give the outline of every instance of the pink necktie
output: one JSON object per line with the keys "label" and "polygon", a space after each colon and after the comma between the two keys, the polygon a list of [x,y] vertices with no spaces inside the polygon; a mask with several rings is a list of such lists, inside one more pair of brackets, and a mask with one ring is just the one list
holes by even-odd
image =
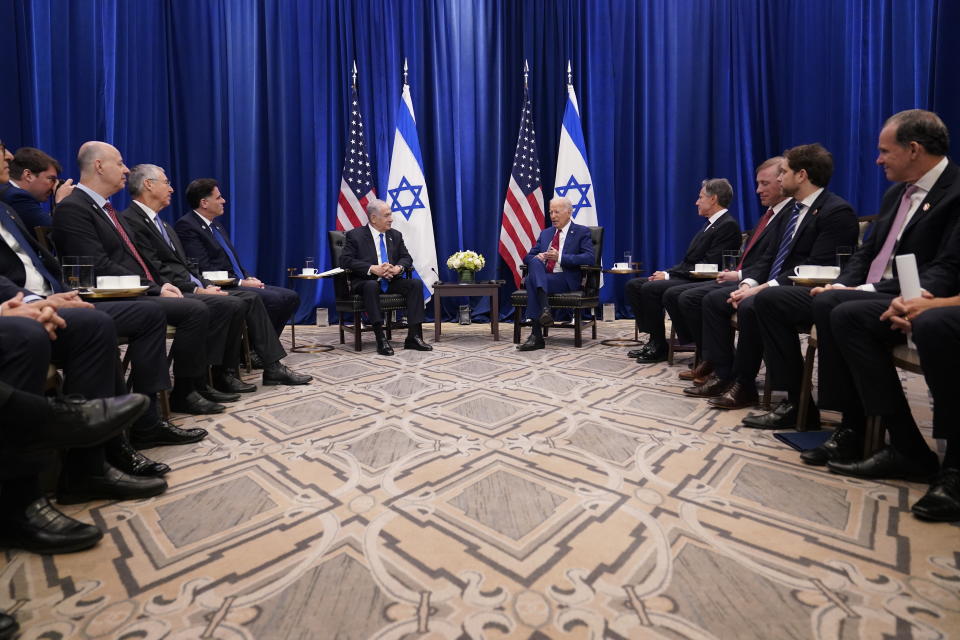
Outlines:
{"label": "pink necktie", "polygon": [[866,280],[866,284],[873,284],[881,280],[892,255],[897,239],[906,219],[907,214],[911,206],[911,196],[919,189],[914,185],[910,185],[905,190],[895,217],[883,245],[871,263]]}

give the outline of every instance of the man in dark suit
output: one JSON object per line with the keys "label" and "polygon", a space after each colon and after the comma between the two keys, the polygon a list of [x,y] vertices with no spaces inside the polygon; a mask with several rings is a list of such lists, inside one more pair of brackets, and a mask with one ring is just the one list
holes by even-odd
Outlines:
{"label": "man in dark suit", "polygon": [[[733,199],[733,190],[728,180],[720,178],[704,180],[696,204],[700,216],[708,219],[703,228],[693,237],[681,262],[664,271],[657,271],[648,278],[634,278],[627,283],[625,293],[637,319],[640,330],[649,333],[649,341],[641,348],[627,354],[631,357],[636,357],[638,363],[654,363],[666,360],[668,347],[664,324],[663,295],[671,288],[693,282],[690,273],[697,264],[721,264],[723,251],[739,249],[741,241],[739,224],[727,209]],[[679,316],[676,321],[683,321]]]}
{"label": "man in dark suit", "polygon": [[[705,298],[703,307],[704,357],[714,365],[715,373],[702,384],[685,390],[688,395],[711,398],[708,404],[717,409],[738,409],[754,404],[758,398],[755,381],[763,360],[763,344],[759,324],[758,301],[769,291],[794,288],[790,279],[795,266],[802,264],[834,265],[837,246],[853,246],[859,232],[856,216],[849,203],[825,189],[833,175],[832,155],[819,144],[797,146],[785,151],[778,177],[783,193],[792,198],[792,204],[782,212],[776,241],[769,243],[766,257],[762,260],[761,270],[767,270],[761,277],[744,280],[727,298],[723,292],[712,293]],[[737,313],[739,340],[734,351],[729,328],[730,315],[734,308]],[[756,426],[744,419],[746,426]]]}
{"label": "man in dark suit", "polygon": [[364,308],[375,332],[378,353],[382,355],[393,355],[394,351],[384,333],[382,312],[380,308],[379,297],[382,292],[404,295],[407,303],[408,334],[403,348],[429,352],[433,348],[422,340],[422,325],[424,314],[423,282],[418,279],[400,277],[406,270],[412,268],[413,262],[399,231],[392,229],[392,211],[385,201],[374,199],[367,207],[368,225],[352,229],[346,233],[346,241],[340,261],[340,267],[350,271],[350,277],[353,290],[358,291],[364,301]]}
{"label": "man in dark suit", "polygon": [[207,387],[207,368],[209,364],[221,364],[231,315],[211,314],[207,306],[197,299],[184,296],[174,285],[164,282],[141,255],[131,239],[132,233],[120,219],[108,198],[124,187],[129,171],[116,147],[99,141],[83,143],[78,154],[78,162],[81,173],[80,181],[74,191],[61,202],[54,217],[55,240],[63,255],[92,256],[96,276],[137,274],[149,288],[139,302],[159,305],[166,315],[167,323],[176,327],[171,353],[173,360],[174,386],[171,396],[171,407],[178,412],[198,414],[222,413],[226,407],[202,397],[199,392]]}
{"label": "man in dark suit", "polygon": [[[703,299],[709,294],[725,299],[743,282],[766,281],[771,262],[770,247],[779,242],[784,217],[781,213],[791,199],[784,195],[778,179],[782,158],[778,156],[766,160],[756,169],[757,193],[766,211],[761,217],[746,244],[735,268],[721,272],[715,281],[687,283],[668,289],[663,298],[664,305],[673,320],[681,339],[695,342],[702,352],[703,347],[702,308]],[[698,385],[703,384],[714,368],[710,360],[702,359],[693,369],[688,369],[678,374],[681,380],[691,380]],[[728,322],[723,328],[729,338],[729,349],[733,349],[734,334]]]}
{"label": "man in dark suit", "polygon": [[30,147],[21,147],[14,155],[10,165],[10,182],[6,189],[0,187],[0,198],[15,210],[32,236],[36,226],[52,226],[51,215],[39,205],[55,195],[57,204],[73,190],[72,178],[68,180],[58,187],[57,182],[61,167],[55,159],[38,149]]}
{"label": "man in dark suit", "polygon": [[246,320],[252,346],[264,362],[263,385],[307,385],[313,377],[308,375],[295,373],[282,364],[281,359],[287,355],[274,331],[261,298],[250,291],[237,289],[223,290],[204,279],[189,266],[180,240],[173,228],[159,217],[158,212],[168,206],[173,190],[163,170],[155,165],[143,164],[135,167],[129,177],[128,190],[134,198],[130,206],[120,217],[134,233],[134,243],[150,265],[157,270],[162,281],[173,284],[180,291],[195,294],[216,313],[229,313],[234,319],[227,334],[225,350],[221,363],[212,369],[214,386],[225,402],[228,395],[237,400],[237,393],[255,391],[255,386],[240,381],[237,372],[240,356],[240,338],[242,319]]}
{"label": "man in dark suit", "polygon": [[581,266],[592,265],[596,262],[596,255],[589,229],[572,221],[572,202],[566,197],[554,197],[550,202],[549,212],[552,226],[542,231],[538,239],[523,259],[528,268],[525,283],[527,294],[527,314],[533,324],[531,335],[517,350],[524,351],[543,349],[545,345],[541,328],[551,326],[553,319],[548,302],[549,294],[580,290],[582,283]]}
{"label": "man in dark suit", "polygon": [[878,315],[900,290],[893,258],[896,254],[914,254],[922,277],[945,247],[958,218],[959,170],[946,159],[949,137],[945,126],[935,113],[918,110],[899,112],[888,120],[880,133],[878,163],[883,166],[888,179],[910,184],[893,185],[884,197],[878,218],[868,239],[851,257],[833,285],[812,289],[792,287],[758,299],[767,368],[775,388],[788,391],[787,403],[768,415],[756,419],[769,428],[785,428],[791,425],[802,379],[802,363],[796,326],[816,322],[820,399],[821,407],[844,411],[843,423],[826,444],[801,455],[808,464],[824,464],[833,459],[846,459],[861,452],[865,419],[857,401],[850,370],[840,356],[829,318],[835,306],[848,301],[877,300]]}
{"label": "man in dark suit", "polygon": [[[843,412],[842,423],[825,445],[801,454],[807,464],[827,464],[831,471],[864,477],[924,477],[936,471],[937,460],[921,436],[904,397],[889,352],[891,333],[879,319],[900,289],[893,254],[915,254],[922,288],[940,298],[960,293],[957,279],[960,263],[960,168],[947,160],[949,137],[944,123],[932,112],[912,110],[891,116],[880,133],[878,163],[883,166],[888,179],[898,182],[885,195],[874,234],[852,258],[834,285],[813,291],[816,295],[809,304],[818,331],[819,377],[819,399],[822,407]],[[890,446],[861,462],[866,416],[881,416],[890,434]],[[952,372],[940,372],[934,377],[952,377]],[[855,289],[846,287],[866,282]]]}
{"label": "man in dark suit", "polygon": [[239,287],[260,296],[267,310],[276,333],[280,335],[289,319],[299,307],[300,299],[297,293],[290,289],[265,284],[248,272],[243,266],[226,230],[217,219],[223,215],[226,201],[221,192],[217,180],[202,178],[191,181],[186,190],[185,197],[192,210],[180,218],[174,226],[188,258],[197,261],[199,271],[226,271],[230,277],[237,279]]}
{"label": "man in dark suit", "polygon": [[[0,299],[7,301],[0,308],[6,332],[0,336],[0,351],[20,363],[0,366],[0,380],[15,388],[37,395],[43,394],[47,366],[52,359],[63,365],[65,394],[94,398],[107,398],[115,395],[117,388],[116,348],[117,336],[114,321],[107,314],[87,307],[86,303],[65,295],[60,300],[26,302],[23,294],[5,278],[0,277]],[[98,499],[135,499],[159,495],[168,486],[162,478],[133,476],[107,462],[104,446],[99,446],[108,436],[96,442],[98,446],[70,448],[64,456],[57,491],[57,499],[62,504],[72,504]],[[3,443],[15,442],[17,435],[8,433],[7,415],[4,411]],[[144,412],[143,396],[138,396],[138,410],[131,421]],[[30,423],[8,427],[16,429],[31,429]],[[22,471],[36,467],[16,465]],[[7,465],[0,465],[7,473],[11,472]],[[17,291],[11,298],[11,290]]]}

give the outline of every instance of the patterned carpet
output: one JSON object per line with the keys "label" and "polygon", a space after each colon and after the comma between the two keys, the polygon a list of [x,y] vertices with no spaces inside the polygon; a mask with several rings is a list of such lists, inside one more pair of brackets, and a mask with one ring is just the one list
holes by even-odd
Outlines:
{"label": "patterned carpet", "polygon": [[[802,465],[796,452],[766,433],[737,428],[741,412],[718,412],[680,394],[679,366],[642,366],[624,357],[625,349],[589,340],[575,350],[570,333],[550,337],[547,350],[520,354],[508,338],[493,343],[488,325],[445,325],[443,339],[430,354],[399,350],[393,359],[339,345],[335,328],[301,329],[297,338],[336,344],[334,352],[290,355],[286,363],[317,378],[309,388],[264,387],[220,417],[179,419],[178,423],[211,429],[210,438],[194,446],[153,450],[150,455],[173,466],[168,493],[150,500],[66,507],[69,514],[98,524],[108,534],[95,550],[52,558],[7,551],[0,566],[0,608],[14,612],[24,629],[21,638],[223,639],[315,639],[792,638],[942,638],[960,634],[960,527],[919,522],[908,510],[926,487],[904,482],[865,482]],[[930,414],[923,380],[910,376],[907,381],[919,418],[928,426]],[[630,322],[600,323],[600,338],[633,335]]]}

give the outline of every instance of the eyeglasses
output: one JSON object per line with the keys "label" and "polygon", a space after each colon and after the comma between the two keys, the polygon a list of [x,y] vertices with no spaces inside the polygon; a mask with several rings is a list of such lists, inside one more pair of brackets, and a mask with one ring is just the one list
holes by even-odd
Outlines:
{"label": "eyeglasses", "polygon": [[153,178],[147,178],[144,180],[148,180],[156,182],[160,182],[169,187],[171,183],[169,179],[159,180],[161,179]]}

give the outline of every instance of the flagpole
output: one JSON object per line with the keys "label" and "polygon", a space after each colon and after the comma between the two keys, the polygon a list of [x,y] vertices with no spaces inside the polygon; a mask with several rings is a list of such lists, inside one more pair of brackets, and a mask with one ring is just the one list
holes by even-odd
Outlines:
{"label": "flagpole", "polygon": [[572,69],[571,62],[568,58],[567,77],[567,82],[568,86],[573,84],[572,83]]}
{"label": "flagpole", "polygon": [[353,63],[352,76],[352,85],[355,90],[357,89],[357,79],[358,77],[356,61],[354,59]]}
{"label": "flagpole", "polygon": [[524,81],[524,91],[528,90],[528,83],[529,67],[528,62],[525,58],[524,65],[524,71],[523,75]]}
{"label": "flagpole", "polygon": [[408,85],[408,64],[406,56],[404,59],[403,76],[403,83],[404,85]]}

